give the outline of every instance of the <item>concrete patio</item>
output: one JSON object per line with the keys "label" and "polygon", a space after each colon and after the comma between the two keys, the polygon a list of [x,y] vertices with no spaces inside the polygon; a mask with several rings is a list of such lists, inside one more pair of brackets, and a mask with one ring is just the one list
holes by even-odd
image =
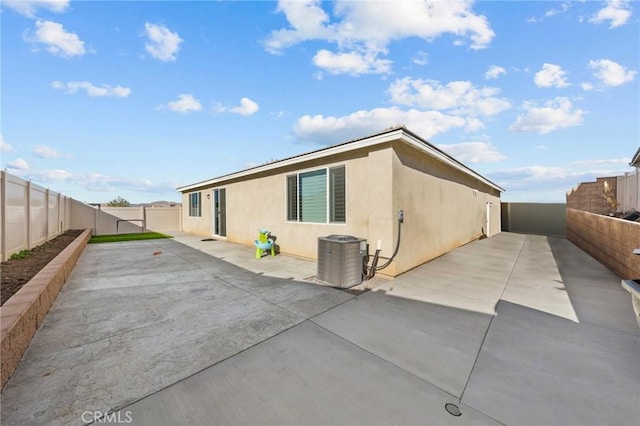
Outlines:
{"label": "concrete patio", "polygon": [[[83,424],[112,411],[106,420],[152,425],[211,424],[289,424],[354,425],[387,424],[638,425],[640,421],[640,329],[636,324],[629,295],[620,285],[620,279],[565,239],[505,233],[466,245],[359,296],[303,281],[315,274],[315,262],[283,255],[255,259],[253,248],[177,233],[175,239],[88,246],[2,395],[2,425]],[[461,415],[455,418],[444,409],[447,402],[458,405]]]}

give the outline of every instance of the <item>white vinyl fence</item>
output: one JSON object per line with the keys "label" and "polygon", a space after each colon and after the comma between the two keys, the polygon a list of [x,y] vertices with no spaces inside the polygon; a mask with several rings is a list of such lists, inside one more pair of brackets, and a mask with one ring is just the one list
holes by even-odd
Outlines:
{"label": "white vinyl fence", "polygon": [[0,225],[1,229],[0,248],[2,261],[6,260],[9,255],[18,251],[32,248],[54,238],[69,229],[70,217],[69,198],[2,171],[0,179]]}
{"label": "white vinyl fence", "polygon": [[617,211],[628,212],[633,210],[640,211],[640,173],[637,168],[635,171],[626,173],[622,176],[617,176],[617,200],[620,204]]}
{"label": "white vinyl fence", "polygon": [[108,235],[141,232],[148,230],[160,232],[177,231],[181,229],[181,207],[154,207],[98,208],[61,195],[1,170],[0,195],[0,256],[3,262],[12,254],[25,249],[30,249],[54,238],[70,229],[92,229],[93,235]]}

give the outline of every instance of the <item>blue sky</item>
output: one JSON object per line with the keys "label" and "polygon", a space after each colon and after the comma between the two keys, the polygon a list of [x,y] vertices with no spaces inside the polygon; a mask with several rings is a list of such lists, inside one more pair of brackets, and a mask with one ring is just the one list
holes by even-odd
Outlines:
{"label": "blue sky", "polygon": [[565,193],[580,182],[632,171],[628,164],[640,143],[640,9],[638,1],[407,1],[384,2],[362,1],[199,1],[189,2],[26,0],[3,0],[1,15],[2,92],[1,167],[43,186],[85,202],[106,202],[120,195],[133,203],[180,199],[177,187],[378,132],[400,123],[506,189],[503,201],[564,202]]}

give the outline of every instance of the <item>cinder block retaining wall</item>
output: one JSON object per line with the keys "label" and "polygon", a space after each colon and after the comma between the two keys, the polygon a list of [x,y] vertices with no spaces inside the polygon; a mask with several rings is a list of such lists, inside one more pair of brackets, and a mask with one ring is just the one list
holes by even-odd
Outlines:
{"label": "cinder block retaining wall", "polygon": [[45,316],[55,300],[63,285],[68,279],[72,270],[91,236],[91,230],[87,229],[6,302],[0,309],[1,343],[1,387],[3,388],[17,367],[32,338],[43,321]]}
{"label": "cinder block retaining wall", "polygon": [[640,223],[586,212],[573,209],[567,209],[567,238],[604,265],[621,278],[628,279],[640,279],[640,256],[632,254],[633,250],[640,247]]}
{"label": "cinder block retaining wall", "polygon": [[577,187],[568,192],[566,196],[566,200],[567,208],[600,214],[608,214],[609,210],[605,203],[603,198],[604,190],[604,182],[608,182],[613,192],[613,197],[616,198],[617,184],[617,177],[600,177],[594,182],[586,182],[582,183]]}

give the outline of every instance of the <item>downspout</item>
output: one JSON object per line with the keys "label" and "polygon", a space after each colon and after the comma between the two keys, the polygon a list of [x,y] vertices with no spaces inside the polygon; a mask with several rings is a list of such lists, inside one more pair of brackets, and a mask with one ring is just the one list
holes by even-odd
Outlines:
{"label": "downspout", "polygon": [[492,203],[493,202],[486,202],[486,236],[489,237],[490,235],[491,212]]}

